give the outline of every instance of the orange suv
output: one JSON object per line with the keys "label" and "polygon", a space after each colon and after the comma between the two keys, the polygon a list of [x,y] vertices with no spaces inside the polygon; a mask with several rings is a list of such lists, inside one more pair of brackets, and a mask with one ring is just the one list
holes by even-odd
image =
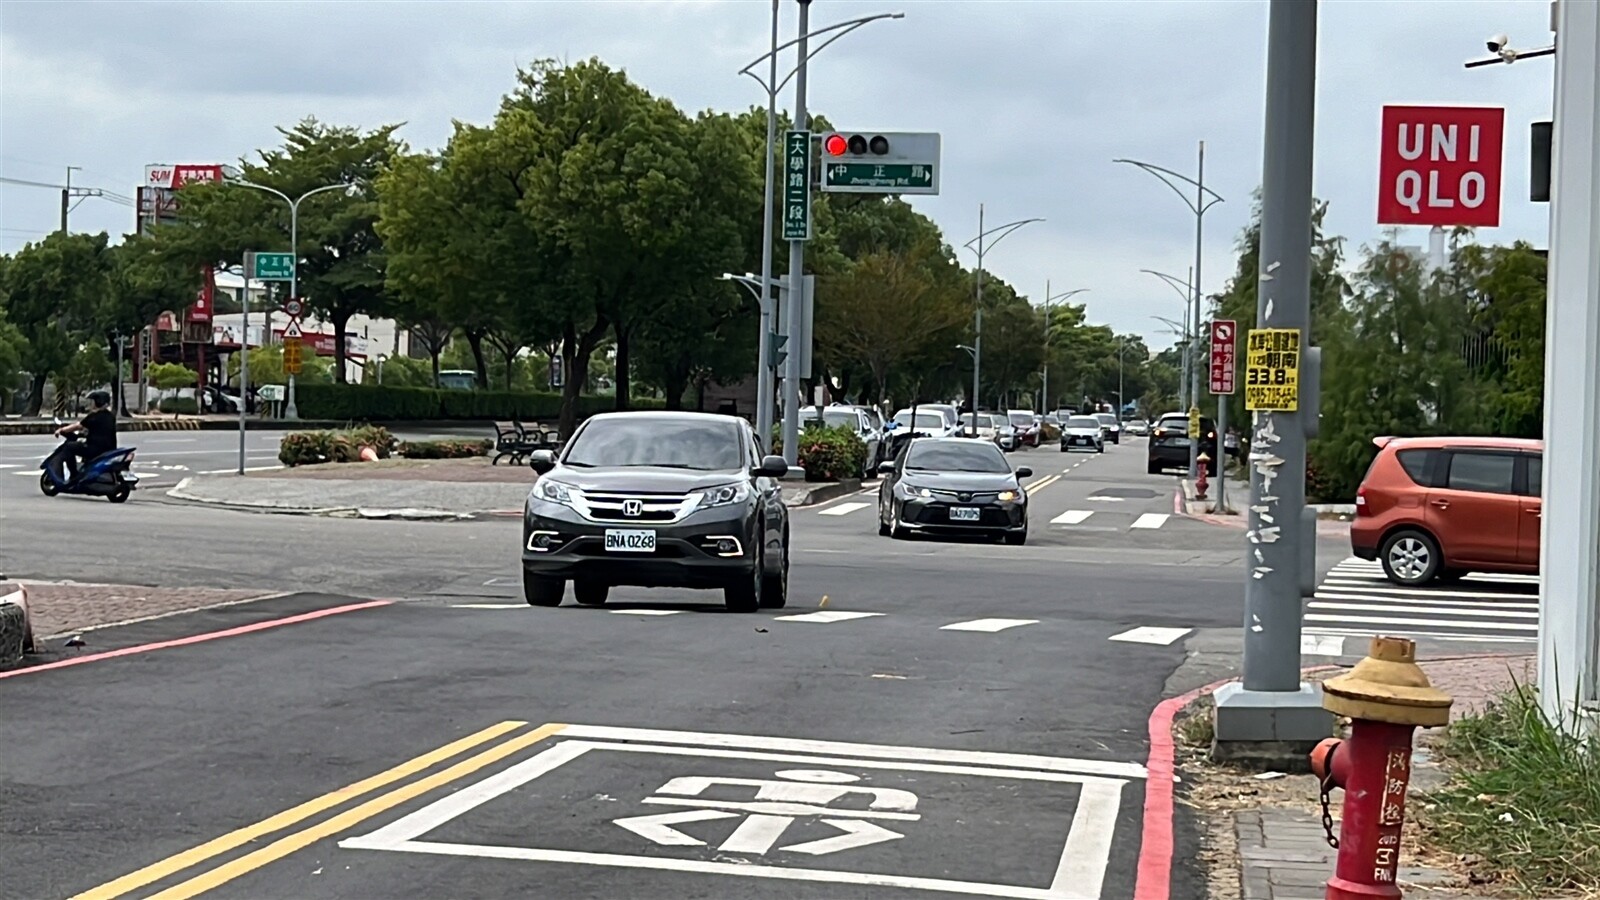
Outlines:
{"label": "orange suv", "polygon": [[1462,437],[1375,438],[1379,451],[1356,495],[1356,515],[1350,530],[1353,554],[1364,560],[1380,560],[1389,581],[1413,587],[1437,580],[1454,581],[1471,572],[1537,574],[1539,562],[1543,441],[1530,439]]}

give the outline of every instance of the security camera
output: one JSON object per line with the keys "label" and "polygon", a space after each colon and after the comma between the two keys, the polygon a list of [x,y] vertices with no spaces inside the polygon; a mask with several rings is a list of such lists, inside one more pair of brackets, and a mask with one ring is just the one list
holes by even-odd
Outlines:
{"label": "security camera", "polygon": [[1493,53],[1501,53],[1504,48],[1506,48],[1510,40],[1506,34],[1502,33],[1491,36],[1486,42],[1487,50]]}

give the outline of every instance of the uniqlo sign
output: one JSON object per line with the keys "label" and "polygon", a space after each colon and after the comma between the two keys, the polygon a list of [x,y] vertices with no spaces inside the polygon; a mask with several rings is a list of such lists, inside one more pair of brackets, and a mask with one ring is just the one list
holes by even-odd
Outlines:
{"label": "uniqlo sign", "polygon": [[1232,395],[1235,391],[1235,374],[1236,322],[1232,320],[1215,320],[1211,323],[1209,372],[1210,392],[1214,395]]}
{"label": "uniqlo sign", "polygon": [[1491,107],[1385,106],[1382,113],[1378,224],[1399,225],[1493,227],[1499,225],[1505,109]]}

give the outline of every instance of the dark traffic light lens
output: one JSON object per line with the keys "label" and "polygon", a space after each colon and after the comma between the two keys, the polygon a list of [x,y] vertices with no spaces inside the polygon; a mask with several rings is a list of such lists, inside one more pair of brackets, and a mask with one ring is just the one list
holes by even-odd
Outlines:
{"label": "dark traffic light lens", "polygon": [[852,135],[848,141],[848,148],[850,153],[859,155],[867,152],[868,146],[867,140],[864,136],[858,135]]}
{"label": "dark traffic light lens", "polygon": [[872,137],[870,144],[870,150],[873,155],[884,155],[888,153],[889,149],[889,142],[887,138],[881,135]]}

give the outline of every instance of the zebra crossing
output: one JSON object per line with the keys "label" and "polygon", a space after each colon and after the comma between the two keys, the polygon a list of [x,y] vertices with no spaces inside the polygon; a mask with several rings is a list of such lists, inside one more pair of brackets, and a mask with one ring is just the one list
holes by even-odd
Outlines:
{"label": "zebra crossing", "polygon": [[[1063,512],[1049,519],[1048,524],[1054,528],[1082,528],[1086,530],[1137,530],[1144,531],[1160,529],[1168,525],[1176,517],[1169,513],[1138,513],[1101,510],[1075,510]],[[874,502],[848,501],[833,502],[815,511],[815,515],[834,518],[851,516],[866,511],[874,510],[876,506]]]}
{"label": "zebra crossing", "polygon": [[1305,608],[1304,632],[1311,635],[1368,636],[1382,634],[1457,642],[1536,643],[1539,617],[1538,577],[1525,575],[1470,575],[1454,583],[1437,583],[1420,587],[1404,587],[1387,581],[1380,563],[1351,557],[1336,564],[1318,586]]}

